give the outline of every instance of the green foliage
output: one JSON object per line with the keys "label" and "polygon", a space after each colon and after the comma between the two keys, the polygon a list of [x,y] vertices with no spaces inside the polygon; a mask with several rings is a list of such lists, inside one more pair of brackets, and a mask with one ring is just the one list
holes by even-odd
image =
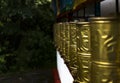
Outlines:
{"label": "green foliage", "polygon": [[52,30],[52,26],[54,22],[54,17],[51,9],[50,8],[50,2],[49,2],[46,0],[0,0],[0,42],[0,72],[15,71],[22,71],[28,68],[39,68],[44,66],[50,63],[55,63],[55,49],[53,43]]}

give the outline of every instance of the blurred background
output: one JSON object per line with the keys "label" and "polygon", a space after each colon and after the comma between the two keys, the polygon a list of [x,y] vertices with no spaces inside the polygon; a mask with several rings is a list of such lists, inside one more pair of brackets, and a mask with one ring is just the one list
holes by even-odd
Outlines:
{"label": "blurred background", "polygon": [[56,67],[56,63],[55,50],[53,43],[53,31],[52,27],[55,20],[54,17],[54,15],[50,6],[50,1],[48,0],[0,0],[0,72],[1,76],[3,74],[14,72],[23,72],[31,70],[35,70],[47,68],[52,68]]}

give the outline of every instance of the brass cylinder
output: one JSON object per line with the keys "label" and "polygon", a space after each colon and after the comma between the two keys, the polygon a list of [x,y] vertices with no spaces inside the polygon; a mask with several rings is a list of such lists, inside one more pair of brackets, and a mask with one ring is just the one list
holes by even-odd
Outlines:
{"label": "brass cylinder", "polygon": [[67,21],[65,24],[65,62],[68,66],[70,62],[70,25]]}
{"label": "brass cylinder", "polygon": [[91,51],[92,55],[91,59],[92,63],[91,70],[91,83],[120,83],[120,55],[118,51],[120,49],[119,44],[120,43],[119,40],[120,40],[119,35],[120,37],[119,32],[120,34],[119,29],[118,22],[116,18],[114,17],[95,17],[90,19],[91,31]]}
{"label": "brass cylinder", "polygon": [[57,31],[56,29],[57,33],[57,40],[56,38],[57,46],[57,50],[60,51],[61,45],[61,29],[60,28],[62,23],[57,23],[57,28],[56,26]]}
{"label": "brass cylinder", "polygon": [[100,17],[96,18],[91,18],[91,44],[92,42],[91,46],[93,57],[92,55],[92,60],[95,62],[103,62],[112,63],[116,63],[120,62],[120,58],[119,60],[120,55],[117,52],[117,50],[120,48],[118,47],[119,41],[119,28],[117,19],[110,17],[112,18],[108,17],[110,18],[106,17]]}
{"label": "brass cylinder", "polygon": [[70,22],[70,63],[69,67],[72,75],[74,79],[76,77],[77,67],[77,42],[76,38],[77,40],[76,27],[76,22]]}
{"label": "brass cylinder", "polygon": [[60,36],[59,31],[59,25],[60,24],[56,23],[54,25],[54,36],[55,46],[57,49],[58,51],[59,49],[59,34]]}
{"label": "brass cylinder", "polygon": [[59,51],[61,56],[62,56],[63,44],[63,23],[61,23],[63,22],[59,23],[59,35],[60,33],[59,38],[59,42],[58,40],[59,44]]}
{"label": "brass cylinder", "polygon": [[66,26],[65,28],[65,23],[63,22],[60,28],[61,28],[61,55],[63,58],[64,60],[65,58],[65,30]]}
{"label": "brass cylinder", "polygon": [[58,49],[58,37],[59,39],[58,35],[59,37],[59,32],[58,23],[55,23],[53,27],[54,34],[53,32],[54,39],[54,43],[56,48]]}
{"label": "brass cylinder", "polygon": [[80,83],[89,83],[90,79],[90,67],[91,61],[90,60],[91,56],[90,49],[90,27],[89,22],[78,22],[77,25],[77,59],[78,69],[77,73],[78,71],[77,75],[78,73],[76,81],[78,81]]}

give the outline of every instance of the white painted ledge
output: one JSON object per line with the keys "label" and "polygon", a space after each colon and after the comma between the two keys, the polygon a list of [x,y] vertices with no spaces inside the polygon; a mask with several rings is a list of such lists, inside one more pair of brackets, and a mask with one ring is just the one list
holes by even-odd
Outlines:
{"label": "white painted ledge", "polygon": [[62,83],[73,83],[73,79],[74,80],[69,70],[68,69],[68,68],[64,62],[63,58],[61,58],[60,54],[57,50],[57,66],[58,72],[61,82]]}

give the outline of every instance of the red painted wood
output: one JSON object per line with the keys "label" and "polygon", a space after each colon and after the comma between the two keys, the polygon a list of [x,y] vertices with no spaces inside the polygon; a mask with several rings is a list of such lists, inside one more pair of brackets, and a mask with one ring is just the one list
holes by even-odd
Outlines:
{"label": "red painted wood", "polygon": [[58,71],[57,69],[53,69],[53,71],[54,83],[61,83],[59,76]]}

